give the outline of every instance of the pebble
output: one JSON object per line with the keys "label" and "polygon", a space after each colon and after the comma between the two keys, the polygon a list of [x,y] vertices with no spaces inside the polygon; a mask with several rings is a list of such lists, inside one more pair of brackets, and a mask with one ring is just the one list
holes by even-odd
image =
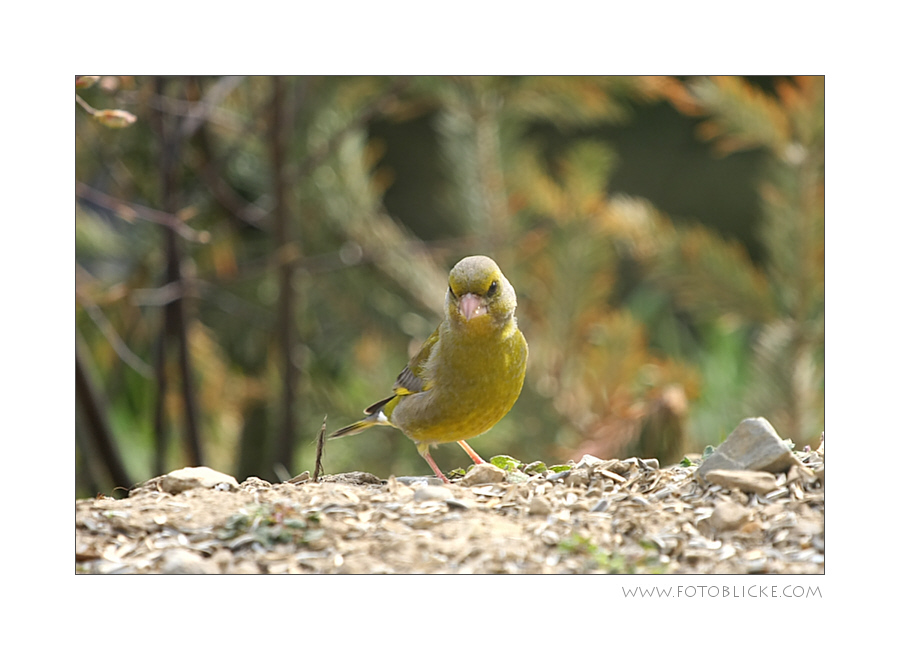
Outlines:
{"label": "pebble", "polygon": [[550,502],[547,498],[540,496],[536,496],[531,499],[528,510],[529,514],[543,516],[552,512],[552,506]]}
{"label": "pebble", "polygon": [[602,462],[601,459],[589,454],[584,454],[581,460],[576,464],[576,468],[591,467],[598,464]]}
{"label": "pebble", "polygon": [[468,486],[473,486],[493,484],[503,482],[506,476],[505,471],[489,463],[477,464],[462,478],[458,482],[459,485]]}
{"label": "pebble", "polygon": [[425,485],[415,488],[414,500],[418,502],[433,500],[431,501],[446,501],[453,498],[453,492],[448,488],[440,486]]}
{"label": "pebble", "polygon": [[416,484],[423,484],[437,486],[443,486],[444,484],[442,480],[435,476],[403,476],[401,477],[396,477],[395,480],[400,483],[408,486],[412,486]]}
{"label": "pebble", "polygon": [[717,532],[724,532],[737,529],[744,525],[750,518],[751,512],[748,508],[732,502],[722,501],[716,505],[709,519],[710,524]]}
{"label": "pebble", "polygon": [[181,548],[173,548],[164,554],[159,570],[160,574],[179,575],[218,574],[221,572],[218,563],[210,559],[203,558],[191,551]]}

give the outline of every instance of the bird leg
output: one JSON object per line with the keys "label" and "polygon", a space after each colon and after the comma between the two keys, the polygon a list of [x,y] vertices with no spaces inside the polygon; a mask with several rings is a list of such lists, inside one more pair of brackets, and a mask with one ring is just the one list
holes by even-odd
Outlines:
{"label": "bird leg", "polygon": [[463,440],[459,440],[458,443],[476,464],[483,464],[486,462]]}
{"label": "bird leg", "polygon": [[437,477],[441,479],[446,484],[450,484],[450,482],[441,471],[429,453],[427,444],[423,447],[416,446],[420,454],[426,461],[432,469]]}

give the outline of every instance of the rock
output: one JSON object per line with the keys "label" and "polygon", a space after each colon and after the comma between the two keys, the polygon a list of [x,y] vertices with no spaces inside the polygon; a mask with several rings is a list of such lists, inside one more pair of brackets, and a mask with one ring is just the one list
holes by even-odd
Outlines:
{"label": "rock", "polygon": [[730,489],[737,489],[760,496],[764,496],[778,488],[775,476],[768,472],[745,470],[731,470],[717,469],[708,472],[706,478],[710,483]]}
{"label": "rock", "polygon": [[160,574],[179,575],[220,574],[221,570],[216,561],[204,558],[189,550],[180,548],[176,548],[169,551],[164,555],[159,570]]}
{"label": "rock", "polygon": [[330,482],[345,483],[355,485],[377,485],[384,484],[384,480],[370,473],[361,471],[355,471],[333,475],[325,476],[321,478],[321,482]]}
{"label": "rock", "polygon": [[564,483],[566,486],[573,487],[586,486],[590,484],[590,476],[588,468],[575,468],[564,478]]}
{"label": "rock", "polygon": [[398,477],[395,477],[396,482],[409,486],[420,484],[424,485],[443,486],[444,484],[442,480],[435,476],[402,476]]}
{"label": "rock", "polygon": [[223,485],[228,487],[224,489],[238,489],[238,484],[235,478],[207,467],[188,467],[173,471],[160,478],[159,486],[161,490],[173,494],[177,494],[191,489],[200,488],[212,489]]}
{"label": "rock", "polygon": [[263,491],[272,489],[272,484],[258,477],[250,476],[241,483],[241,487],[242,491],[252,492]]}
{"label": "rock", "polygon": [[765,418],[749,418],[742,421],[721,445],[699,466],[698,473],[702,479],[708,480],[708,472],[716,470],[756,470],[776,473],[788,470],[794,460],[791,450]]}
{"label": "rock", "polygon": [[528,510],[529,514],[534,515],[543,516],[552,512],[552,506],[550,502],[546,497],[540,496],[534,496],[531,500]]}
{"label": "rock", "polygon": [[710,525],[718,532],[724,532],[737,529],[744,525],[750,519],[751,511],[746,507],[736,503],[728,501],[721,501],[715,507],[712,514],[709,519]]}
{"label": "rock", "polygon": [[588,454],[584,454],[581,460],[576,464],[575,468],[592,467],[604,461],[592,455]]}
{"label": "rock", "polygon": [[505,471],[489,463],[482,463],[474,466],[463,478],[458,481],[459,485],[470,486],[484,485],[503,482],[506,476]]}
{"label": "rock", "polygon": [[440,486],[424,485],[419,487],[415,490],[414,497],[415,501],[419,502],[432,500],[435,501],[446,501],[453,498],[453,493],[450,489]]}

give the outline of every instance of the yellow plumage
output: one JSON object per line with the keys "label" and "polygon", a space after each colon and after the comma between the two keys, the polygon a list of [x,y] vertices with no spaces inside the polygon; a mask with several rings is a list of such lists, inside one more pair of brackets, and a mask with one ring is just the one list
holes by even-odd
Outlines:
{"label": "yellow plumage", "polygon": [[465,441],[486,432],[509,411],[519,396],[524,380],[528,348],[515,319],[516,293],[493,260],[484,256],[470,256],[460,261],[451,269],[445,302],[444,319],[398,377],[393,388],[393,395],[374,404],[364,411],[368,417],[330,434],[332,438],[354,435],[372,426],[387,425],[396,427],[416,443],[418,451],[442,480],[448,482],[430,455],[429,446],[457,441],[476,463],[484,462]]}

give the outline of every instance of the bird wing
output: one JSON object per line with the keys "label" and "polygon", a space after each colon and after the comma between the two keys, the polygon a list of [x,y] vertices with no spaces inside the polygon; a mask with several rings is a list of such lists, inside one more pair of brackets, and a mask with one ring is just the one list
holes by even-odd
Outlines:
{"label": "bird wing", "polygon": [[404,395],[426,391],[431,387],[429,379],[425,377],[425,368],[436,343],[439,339],[439,326],[426,341],[398,376],[393,387],[394,395]]}

